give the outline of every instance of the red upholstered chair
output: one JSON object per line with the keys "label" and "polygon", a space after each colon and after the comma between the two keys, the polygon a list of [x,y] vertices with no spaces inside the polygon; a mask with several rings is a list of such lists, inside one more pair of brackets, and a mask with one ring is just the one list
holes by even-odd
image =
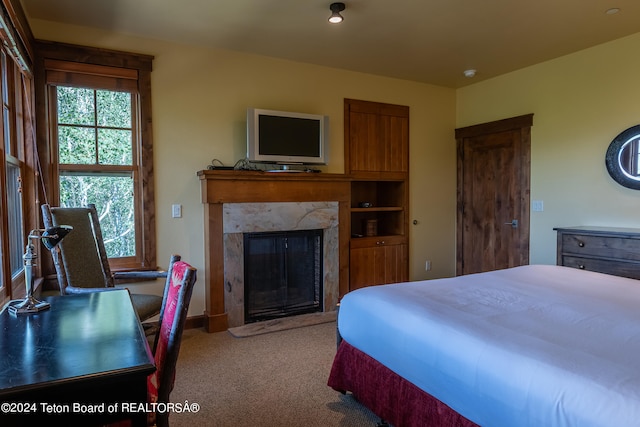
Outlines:
{"label": "red upholstered chair", "polygon": [[[167,276],[158,328],[153,345],[153,352],[156,371],[147,378],[148,403],[169,403],[170,394],[174,386],[177,360],[191,296],[196,279],[197,270],[185,262],[181,261],[179,255],[173,255]],[[158,413],[149,413],[148,418],[148,426],[169,427],[169,412],[162,412]],[[112,427],[127,427],[131,425],[129,421],[123,421],[109,425]]]}
{"label": "red upholstered chair", "polygon": [[[160,315],[159,326],[153,346],[153,353],[156,367],[156,371],[148,377],[148,402],[168,403],[170,394],[174,386],[177,360],[191,296],[196,279],[196,269],[182,261],[172,262],[168,273]],[[168,420],[169,412],[163,412],[149,415],[149,425],[155,424],[159,427],[169,426]]]}

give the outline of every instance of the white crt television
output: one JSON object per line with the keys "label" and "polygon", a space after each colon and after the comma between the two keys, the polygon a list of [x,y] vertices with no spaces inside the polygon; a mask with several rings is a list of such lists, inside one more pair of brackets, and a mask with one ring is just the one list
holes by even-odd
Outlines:
{"label": "white crt television", "polygon": [[249,161],[256,162],[284,164],[326,164],[329,118],[325,116],[301,113],[249,108],[247,112],[247,157]]}

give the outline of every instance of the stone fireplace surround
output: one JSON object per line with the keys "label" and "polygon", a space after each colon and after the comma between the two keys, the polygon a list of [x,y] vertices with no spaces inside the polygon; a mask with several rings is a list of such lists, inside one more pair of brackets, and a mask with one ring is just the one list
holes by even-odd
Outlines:
{"label": "stone fireplace surround", "polygon": [[237,260],[244,258],[242,233],[256,231],[280,231],[300,229],[323,229],[324,255],[324,299],[323,304],[325,311],[335,310],[335,306],[340,297],[348,291],[348,267],[350,178],[345,174],[311,173],[270,173],[247,171],[203,171],[198,171],[204,208],[205,260],[205,300],[204,329],[209,332],[218,332],[244,323],[244,304],[239,301],[244,299],[243,279],[237,272],[244,273]]}
{"label": "stone fireplace surround", "polygon": [[339,268],[338,247],[338,201],[322,201],[319,202],[236,203],[223,204],[224,271],[224,281],[225,285],[224,302],[228,317],[228,327],[244,326],[244,250],[243,237],[245,233],[323,229],[323,303],[324,311],[332,311],[338,301],[338,272]]}

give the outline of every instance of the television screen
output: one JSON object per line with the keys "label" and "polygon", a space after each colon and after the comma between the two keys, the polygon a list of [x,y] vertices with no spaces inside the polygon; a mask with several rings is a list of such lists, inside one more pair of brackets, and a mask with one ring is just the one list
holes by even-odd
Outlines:
{"label": "television screen", "polygon": [[326,148],[326,140],[328,133],[328,117],[303,113],[286,112],[271,110],[247,109],[247,158],[251,161],[258,162],[288,164],[325,164]]}
{"label": "television screen", "polygon": [[319,120],[292,117],[274,116],[263,114],[259,116],[259,154],[264,155],[276,155],[312,157],[318,157],[320,153],[319,135],[321,134],[320,129],[320,124]]}

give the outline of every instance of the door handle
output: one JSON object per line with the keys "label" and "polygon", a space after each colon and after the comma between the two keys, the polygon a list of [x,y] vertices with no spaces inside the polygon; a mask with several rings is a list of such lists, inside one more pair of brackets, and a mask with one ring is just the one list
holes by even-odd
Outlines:
{"label": "door handle", "polygon": [[518,228],[518,220],[516,219],[514,219],[510,222],[504,224],[507,225],[511,225],[513,229]]}

